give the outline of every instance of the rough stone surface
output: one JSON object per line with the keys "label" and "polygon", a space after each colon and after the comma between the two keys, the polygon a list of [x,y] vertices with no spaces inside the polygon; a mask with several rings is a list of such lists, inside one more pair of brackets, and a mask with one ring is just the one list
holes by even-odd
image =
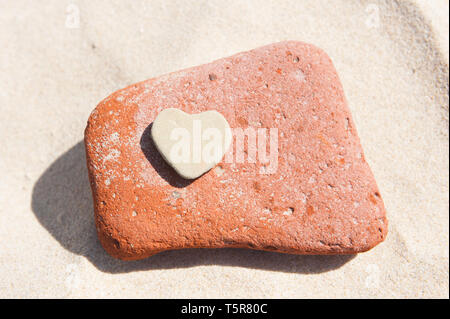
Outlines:
{"label": "rough stone surface", "polygon": [[[366,251],[382,241],[388,232],[384,205],[374,178],[364,156],[339,79],[330,59],[323,51],[314,46],[299,42],[282,42],[235,55],[212,63],[141,82],[114,93],[100,103],[90,116],[85,133],[87,161],[94,202],[96,225],[101,243],[112,256],[124,259],[141,259],[164,250],[197,247],[241,247],[299,254],[349,254]],[[262,127],[277,128],[279,149],[278,168],[274,174],[260,174],[260,164],[223,162],[197,180],[187,181],[178,176],[165,162],[157,152],[150,136],[150,125],[160,111],[170,107],[177,107],[190,114],[215,109],[224,115],[232,128]]]}

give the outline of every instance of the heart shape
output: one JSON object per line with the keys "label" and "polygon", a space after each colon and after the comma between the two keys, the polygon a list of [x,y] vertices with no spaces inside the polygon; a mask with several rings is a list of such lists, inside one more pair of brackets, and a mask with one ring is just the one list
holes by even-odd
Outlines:
{"label": "heart shape", "polygon": [[160,112],[154,121],[151,130],[151,134],[156,147],[168,164],[182,177],[188,179],[194,179],[204,174],[220,162],[231,143],[232,138],[230,126],[225,118],[218,112],[213,110],[204,112],[197,114],[188,114],[176,108],[169,108]]}

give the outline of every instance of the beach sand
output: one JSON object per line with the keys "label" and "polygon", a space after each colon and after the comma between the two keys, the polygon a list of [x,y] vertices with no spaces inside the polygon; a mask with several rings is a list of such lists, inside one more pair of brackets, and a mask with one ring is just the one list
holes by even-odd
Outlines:
{"label": "beach sand", "polygon": [[[348,1],[311,0],[307,1],[105,1],[37,1],[9,0],[0,2],[0,238],[0,297],[34,297],[239,298],[374,297],[378,298],[449,297],[449,251],[448,26],[448,1]],[[82,140],[87,118],[98,102],[116,90],[136,82],[282,40],[297,40],[312,43],[324,49],[331,57],[341,78],[367,159],[375,175],[388,211],[389,231],[386,241],[368,252],[355,256],[299,256],[239,249],[208,250],[202,249],[165,252],[142,261],[126,262],[113,259],[106,254],[97,240]]]}

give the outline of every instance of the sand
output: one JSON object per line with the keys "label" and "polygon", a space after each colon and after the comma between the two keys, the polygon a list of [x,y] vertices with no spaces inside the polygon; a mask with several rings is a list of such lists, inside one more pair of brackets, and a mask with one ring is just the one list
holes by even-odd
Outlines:
{"label": "sand", "polygon": [[[0,239],[0,297],[135,297],[140,298],[203,297],[301,298],[308,297],[366,297],[423,298],[449,297],[449,242],[448,35],[448,0],[424,1],[241,1],[40,1],[9,0],[0,2]],[[301,40],[322,47],[332,58],[342,81],[367,158],[373,170],[386,205],[390,226],[387,240],[369,252],[355,256],[298,256],[238,249],[170,251],[136,263],[114,260],[104,252],[96,238],[91,197],[87,176],[82,138],[87,118],[97,103],[112,92],[132,83],[281,40]]]}

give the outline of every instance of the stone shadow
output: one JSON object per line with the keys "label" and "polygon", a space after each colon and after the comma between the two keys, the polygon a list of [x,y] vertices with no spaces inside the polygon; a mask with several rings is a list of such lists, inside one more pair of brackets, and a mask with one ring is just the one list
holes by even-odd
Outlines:
{"label": "stone shadow", "polygon": [[251,268],[293,273],[313,274],[329,271],[340,267],[352,259],[356,255],[312,256],[293,255],[245,249],[228,248],[222,249],[188,249],[163,252],[140,261],[123,261],[112,258],[103,249],[97,238],[94,220],[93,204],[86,164],[84,142],[80,141],[50,165],[35,183],[32,194],[32,210],[43,227],[66,249],[71,252],[85,257],[101,271],[109,273],[122,273],[136,271],[147,271],[155,269],[187,268],[202,265],[216,265]]}

